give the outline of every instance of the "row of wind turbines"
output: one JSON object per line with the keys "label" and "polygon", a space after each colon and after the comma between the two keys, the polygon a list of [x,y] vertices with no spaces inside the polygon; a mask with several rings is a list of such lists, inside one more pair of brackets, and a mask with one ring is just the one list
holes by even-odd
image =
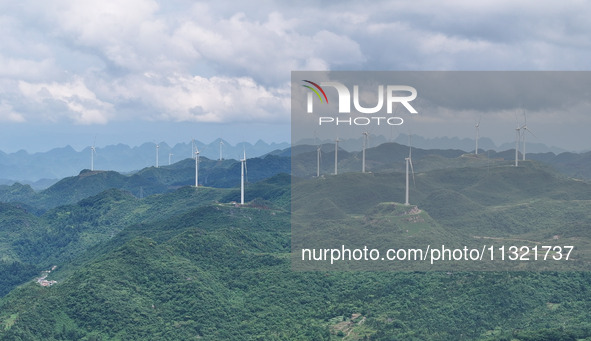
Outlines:
{"label": "row of wind turbines", "polygon": [[[96,146],[95,148],[96,141],[96,137],[93,144],[90,148],[91,154],[91,166],[90,170],[94,172],[94,157],[96,154]],[[199,152],[194,142],[194,138],[192,141],[192,145],[191,158],[196,158]],[[160,148],[159,144],[156,144],[156,156],[155,167],[159,169],[159,148]],[[222,151],[224,143],[220,139],[219,146],[219,161],[223,160],[222,154],[223,155]],[[168,165],[172,165],[172,159],[173,153],[169,153]]]}
{"label": "row of wind turbines", "polygon": [[[520,141],[522,144],[522,161],[526,161],[526,136],[528,132],[530,134],[535,137],[537,136],[527,127],[527,115],[525,111],[523,111],[524,123],[521,127],[516,114],[516,125],[515,132],[516,130],[515,147],[515,162],[514,166],[518,168],[519,160],[519,147]],[[475,141],[475,155],[478,155],[478,145],[479,135],[480,119],[475,125],[476,136]]]}
{"label": "row of wind turbines", "polygon": [[[516,116],[516,129],[515,167],[518,167],[519,159],[519,143],[522,142],[522,160],[526,161],[526,133],[530,133],[535,138],[535,134],[527,127],[527,116],[524,110],[524,124],[520,126]],[[414,172],[414,168],[412,162],[412,150],[411,135],[409,135],[409,152],[408,157],[405,158],[406,174],[405,180],[405,205],[410,205],[409,200],[409,183],[410,177],[412,174],[413,183],[415,183]],[[368,144],[369,133],[366,131],[362,133],[363,138],[362,157],[362,173],[366,173],[366,151]],[[335,152],[334,175],[338,175],[338,144],[340,141],[338,137],[335,140]],[[476,133],[475,144],[475,155],[478,155],[479,130],[481,120],[479,119],[475,126]],[[316,176],[320,178],[321,147],[317,146],[317,169]]]}
{"label": "row of wind turbines", "polygon": [[[195,188],[199,188],[199,158],[200,152],[195,144],[195,140],[192,138],[192,145],[191,158],[195,158]],[[240,160],[241,164],[241,195],[240,204],[244,206],[245,177],[247,173],[245,148],[243,151],[243,156]],[[91,151],[91,171],[94,171],[94,157],[96,154],[96,150],[95,146],[96,142],[96,137],[90,149]],[[222,151],[224,143],[220,139],[219,146],[219,161],[223,161],[223,151]],[[156,162],[155,167],[159,169],[159,144],[156,144]],[[169,165],[171,165],[173,153],[169,153]]]}
{"label": "row of wind turbines", "polygon": [[[412,152],[411,137],[409,134],[409,154],[407,158],[405,158],[406,168],[406,177],[405,200],[405,205],[410,205],[409,200],[409,166],[413,180],[413,184],[415,181],[414,174],[414,170],[412,162]],[[362,133],[363,138],[362,157],[362,173],[366,173],[366,150],[368,146],[369,133],[366,131]],[[341,140],[337,137],[335,140],[335,154],[334,171],[334,175],[338,175],[338,144]],[[317,169],[316,176],[320,177],[321,148],[319,144],[317,147]]]}
{"label": "row of wind turbines", "polygon": [[[247,173],[246,160],[245,149],[243,152],[243,157],[240,161],[241,165],[241,181],[240,190],[241,188],[240,204],[244,206],[245,181],[245,177]],[[194,153],[195,163],[195,188],[199,187],[198,177],[199,179],[199,152],[198,148],[194,144],[194,139],[193,141],[193,145],[195,149]],[[222,161],[222,148],[224,142],[220,141],[220,156],[219,160]]]}
{"label": "row of wind turbines", "polygon": [[[368,140],[369,132],[363,132],[362,135],[364,137],[363,141],[362,158],[362,173],[366,173],[365,161],[366,149],[368,145]],[[335,163],[334,174],[337,175],[338,173],[338,144],[341,140],[337,137],[335,140]],[[319,144],[317,147],[317,169],[316,176],[320,178],[320,169],[321,151],[321,147]]]}
{"label": "row of wind turbines", "polygon": [[[241,166],[241,181],[240,190],[241,188],[240,204],[244,206],[245,182],[245,177],[247,173],[246,159],[245,148],[243,151],[243,156],[240,160]],[[192,141],[192,148],[194,149],[195,169],[195,188],[199,188],[199,180],[198,182],[199,174],[199,156],[200,152],[194,143],[194,138]],[[223,149],[223,141],[220,140],[219,145],[219,161],[223,161],[222,147]]]}

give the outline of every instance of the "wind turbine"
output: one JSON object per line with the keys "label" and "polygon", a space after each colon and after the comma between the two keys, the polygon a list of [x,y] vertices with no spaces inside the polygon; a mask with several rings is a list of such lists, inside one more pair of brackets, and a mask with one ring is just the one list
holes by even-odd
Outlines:
{"label": "wind turbine", "polygon": [[362,134],[364,137],[363,143],[362,158],[362,173],[365,173],[365,165],[366,157],[365,159],[368,139],[368,132],[363,132]]}
{"label": "wind turbine", "polygon": [[519,143],[521,135],[519,124],[517,124],[516,131],[516,138],[515,157],[515,167],[518,167],[518,159]]}
{"label": "wind turbine", "polygon": [[338,136],[335,141],[335,161],[334,174],[337,175],[338,173],[338,146],[339,140]]}
{"label": "wind turbine", "polygon": [[409,206],[409,165],[412,172],[413,184],[417,184],[415,182],[414,173],[414,169],[412,163],[412,153],[411,138],[409,134],[409,154],[408,158],[405,158],[406,164],[406,184],[405,201],[405,205]]}
{"label": "wind turbine", "polygon": [[197,189],[198,185],[199,165],[199,152],[197,148],[195,151],[195,186]]}
{"label": "wind turbine", "polygon": [[94,156],[96,153],[95,144],[96,140],[96,136],[92,146],[91,147],[91,171],[94,171]]}
{"label": "wind turbine", "polygon": [[321,145],[318,145],[317,148],[317,177],[320,177],[320,170],[321,152]]}
{"label": "wind turbine", "polygon": [[222,161],[223,159],[222,153],[222,149],[224,144],[222,140],[220,138],[219,147],[219,160]]}
{"label": "wind turbine", "polygon": [[159,166],[159,144],[156,144],[156,168],[160,167]]}
{"label": "wind turbine", "polygon": [[525,123],[524,124],[521,128],[523,131],[523,145],[522,158],[524,162],[526,159],[526,133],[528,132],[534,136],[535,138],[535,134],[528,129],[527,124],[527,118],[525,110],[523,111]]}
{"label": "wind turbine", "polygon": [[476,131],[475,149],[475,155],[478,155],[478,150],[479,134],[479,130],[480,120],[481,120],[479,117],[479,120],[477,124],[475,125]]}
{"label": "wind turbine", "polygon": [[241,164],[241,205],[244,205],[244,188],[245,174],[247,171],[246,164],[246,160],[245,151],[243,151],[243,158],[240,160]]}
{"label": "wind turbine", "polygon": [[175,154],[169,153],[169,165],[171,165],[171,157]]}
{"label": "wind turbine", "polygon": [[191,153],[191,158],[195,158],[195,153],[194,155],[195,149],[195,139],[193,138],[192,137]]}

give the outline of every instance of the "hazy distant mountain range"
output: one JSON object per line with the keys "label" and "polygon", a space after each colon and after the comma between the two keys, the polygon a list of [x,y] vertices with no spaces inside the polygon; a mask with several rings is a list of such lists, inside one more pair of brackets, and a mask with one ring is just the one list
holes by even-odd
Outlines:
{"label": "hazy distant mountain range", "polygon": [[[30,185],[35,189],[47,188],[59,179],[77,174],[84,169],[90,169],[90,146],[78,152],[69,146],[31,154],[23,150],[8,154],[0,151],[0,184],[11,184],[16,181]],[[124,173],[131,172],[156,165],[156,143],[145,143],[136,147],[120,144],[97,148],[94,158],[94,170],[111,170]],[[195,140],[195,146],[199,149],[200,155],[212,160],[218,160],[220,156],[220,142],[222,142],[222,159],[240,159],[245,150],[247,158],[259,157],[270,153],[282,156],[291,156],[290,143],[267,143],[260,140],[254,144],[244,143],[233,145],[226,141],[218,139],[208,144]],[[446,137],[429,139],[416,135],[412,135],[413,148],[428,150],[455,150],[459,152],[474,152],[474,140]],[[586,154],[566,153],[561,148],[549,147],[543,144],[528,143],[527,148],[530,158],[553,164],[552,159],[562,155],[569,160],[588,162]],[[192,143],[178,143],[172,147],[162,141],[159,145],[159,165],[163,166],[173,163],[192,157]],[[479,143],[479,151],[488,151],[489,157],[498,157],[496,153],[511,150],[515,147],[510,142],[497,147],[489,138],[480,138]],[[407,134],[402,134],[390,140],[383,136],[370,136],[369,147],[375,147],[388,142],[395,142],[401,145],[407,145],[409,139]],[[362,138],[342,140],[338,146],[347,152],[357,152],[361,150]],[[331,141],[321,141],[329,151]],[[306,141],[310,145],[317,145],[316,141]],[[513,154],[507,152],[507,160]],[[572,175],[581,175],[571,171]]]}
{"label": "hazy distant mountain range", "polygon": [[[467,152],[474,152],[475,146],[475,139],[452,137],[446,137],[426,138],[412,133],[412,146],[424,149],[455,149]],[[482,136],[479,140],[479,150],[489,150],[499,152],[515,148],[515,142],[510,142],[504,143],[498,146],[490,139]],[[374,147],[387,142],[395,142],[404,145],[408,145],[409,137],[407,134],[400,134],[394,138],[387,138],[383,136],[370,135],[369,142],[369,147]],[[555,147],[549,147],[544,144],[527,142],[527,153],[545,153],[550,152],[558,154],[568,151],[561,148]],[[344,140],[339,142],[339,146],[348,151],[357,151],[361,149],[363,144],[361,134],[358,138]],[[315,145],[319,142],[310,140],[301,142],[303,144]],[[322,140],[321,144],[332,143],[335,141]]]}
{"label": "hazy distant mountain range", "polygon": [[[61,148],[56,148],[46,152],[30,154],[23,150],[8,154],[0,151],[0,184],[9,184],[16,181],[30,185],[34,188],[45,188],[59,179],[77,174],[84,169],[90,169],[91,163],[91,151],[90,146],[78,152],[69,146]],[[129,172],[156,165],[156,143],[145,143],[139,146],[133,147],[122,144],[108,146],[101,148],[96,147],[96,153],[94,157],[94,170],[113,170],[119,172]],[[196,140],[195,145],[198,149],[201,156],[214,160],[220,159],[220,140],[222,144],[222,159],[239,159],[245,151],[247,158],[254,158],[268,153],[275,150],[289,148],[289,143],[267,143],[260,140],[254,144],[244,143],[233,145],[226,141],[219,139],[207,144]],[[172,147],[165,143],[159,143],[159,166],[169,165],[169,155],[171,164],[192,157],[192,143],[179,143]]]}

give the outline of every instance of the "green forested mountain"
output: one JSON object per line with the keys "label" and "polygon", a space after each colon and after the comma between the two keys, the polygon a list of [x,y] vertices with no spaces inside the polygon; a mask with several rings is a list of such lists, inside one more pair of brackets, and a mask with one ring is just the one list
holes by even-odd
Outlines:
{"label": "green forested mountain", "polygon": [[[396,211],[404,198],[404,173],[385,172],[369,174],[351,173],[312,179],[296,178],[283,174],[247,185],[247,206],[235,205],[240,193],[237,188],[183,187],[140,199],[124,190],[110,189],[69,204],[57,206],[41,213],[30,206],[12,203],[0,205],[0,248],[3,258],[0,268],[7,286],[0,301],[0,340],[591,340],[591,275],[587,272],[339,272],[293,272],[290,263],[291,244],[290,219],[292,214],[324,215],[327,224],[358,220],[375,227],[387,226],[419,236],[457,232],[460,239],[486,232],[486,237],[503,238],[517,235],[525,239],[544,240],[585,236],[591,221],[589,213],[591,188],[584,182],[567,179],[537,163],[527,162],[517,169],[499,162],[486,167],[472,166],[461,159],[447,159],[438,161],[456,168],[424,170],[415,164],[415,184],[411,190],[411,203],[422,210],[420,219],[401,219]],[[34,279],[56,265],[46,278],[58,283],[42,288]],[[292,181],[295,192],[312,194],[290,200]]]}
{"label": "green forested mountain", "polygon": [[[216,189],[205,187],[196,188],[185,186],[173,192],[152,196],[142,199],[136,198],[128,192],[116,189],[111,189],[82,200],[75,204],[60,206],[38,216],[19,204],[0,204],[0,249],[2,253],[2,261],[11,266],[32,266],[36,269],[44,269],[56,263],[61,264],[74,260],[85,252],[88,248],[118,236],[117,240],[121,239],[119,234],[131,225],[168,219],[196,207],[220,201],[227,203],[239,200],[240,194],[237,189]],[[289,207],[289,176],[281,175],[267,181],[247,186],[246,200],[253,201],[253,205],[273,205],[284,208]],[[30,272],[22,273],[23,278],[30,278]],[[15,279],[14,284],[20,284]]]}

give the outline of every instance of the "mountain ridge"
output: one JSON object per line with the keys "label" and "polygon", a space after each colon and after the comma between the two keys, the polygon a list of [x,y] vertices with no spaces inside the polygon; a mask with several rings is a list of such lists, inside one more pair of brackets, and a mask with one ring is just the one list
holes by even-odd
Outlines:
{"label": "mountain ridge", "polygon": [[[31,154],[23,150],[12,153],[0,152],[0,183],[8,184],[24,181],[33,184],[39,182],[39,187],[46,183],[43,179],[59,179],[77,174],[83,169],[90,168],[91,158],[91,151],[90,146],[78,151],[69,146],[55,148],[45,152],[36,152]],[[156,158],[156,143],[149,142],[133,147],[123,144],[108,145],[104,147],[96,147],[96,153],[94,157],[94,169],[113,170],[119,172],[133,172],[151,166],[155,166]],[[200,155],[213,160],[219,159],[220,151],[220,142],[222,142],[222,158],[240,160],[244,151],[249,158],[262,156],[275,150],[289,147],[289,143],[267,143],[261,140],[253,144],[246,142],[233,145],[223,139],[218,139],[208,144],[195,140],[195,146],[199,149]],[[162,141],[159,145],[159,166],[169,165],[169,154],[172,163],[194,156],[192,142],[184,143],[178,143],[171,147]]]}

